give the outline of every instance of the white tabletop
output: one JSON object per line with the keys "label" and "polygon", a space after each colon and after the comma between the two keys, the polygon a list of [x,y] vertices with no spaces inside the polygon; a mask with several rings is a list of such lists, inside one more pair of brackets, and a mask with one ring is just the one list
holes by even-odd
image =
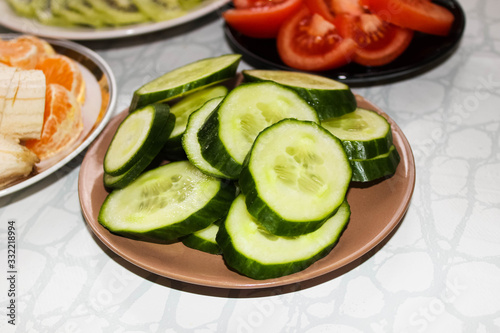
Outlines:
{"label": "white tabletop", "polygon": [[[410,142],[415,158],[417,178],[414,194],[407,213],[399,227],[389,239],[369,255],[335,275],[291,286],[260,290],[229,290],[195,286],[154,275],[127,262],[106,248],[93,234],[82,217],[77,190],[77,179],[84,152],[56,173],[30,187],[0,199],[0,332],[315,332],[500,332],[500,170],[500,3],[496,0],[459,0],[467,15],[466,30],[460,47],[446,62],[422,75],[395,83],[353,90],[384,110],[401,128]],[[224,37],[219,11],[187,25],[142,36],[116,40],[79,42],[93,49],[106,60],[113,71],[118,85],[117,113],[128,107],[133,91],[139,86],[163,73],[192,61],[232,52]],[[9,324],[10,285],[7,263],[9,221],[15,221],[17,266],[15,292],[16,326]],[[243,62],[239,69],[252,68]]]}

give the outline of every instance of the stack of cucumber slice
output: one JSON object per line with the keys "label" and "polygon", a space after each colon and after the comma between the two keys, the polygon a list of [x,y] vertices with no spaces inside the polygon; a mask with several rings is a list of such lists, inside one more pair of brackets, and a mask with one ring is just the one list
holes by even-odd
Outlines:
{"label": "stack of cucumber slice", "polygon": [[195,111],[202,107],[205,102],[216,97],[222,97],[226,95],[228,91],[228,88],[222,85],[217,85],[211,86],[196,91],[189,94],[176,103],[171,108],[171,112],[175,117],[175,126],[166,143],[164,149],[165,157],[170,160],[186,158],[182,146],[182,138],[186,129],[189,116]]}
{"label": "stack of cucumber slice", "polygon": [[319,117],[321,126],[328,130],[341,140],[351,163],[353,170],[352,182],[368,182],[394,174],[401,157],[393,145],[391,127],[387,120],[382,116],[374,111],[358,108],[355,98],[347,85],[327,78],[309,74],[267,70],[247,70],[242,72],[247,81],[259,81],[272,80],[295,90],[311,105],[315,107]]}
{"label": "stack of cucumber slice", "polygon": [[151,104],[128,115],[120,125],[112,140],[104,158],[103,166],[104,168],[104,183],[107,188],[123,188],[131,182],[143,172],[158,154],[168,139],[175,123],[175,119],[170,112],[169,106],[165,104]]}
{"label": "stack of cucumber slice", "polygon": [[320,124],[328,130],[342,141],[345,150],[349,157],[353,171],[353,175],[352,180],[358,182],[367,182],[385,177],[394,174],[400,160],[398,152],[393,145],[393,141],[391,127],[388,121],[381,115],[373,111],[360,108],[356,108],[356,110],[350,113],[341,116],[323,120]]}
{"label": "stack of cucumber slice", "polygon": [[197,135],[199,143],[203,147],[202,154],[204,159],[212,166],[224,174],[226,179],[238,179],[245,159],[257,135],[265,128],[285,118],[293,118],[319,122],[316,110],[292,90],[270,81],[255,83],[245,83],[232,90],[221,102],[199,130]]}
{"label": "stack of cucumber slice", "polygon": [[[117,130],[104,159],[104,181],[110,192],[102,206],[97,220],[112,232],[128,237],[166,243],[180,241],[188,247],[214,254],[221,254],[230,268],[253,279],[275,278],[301,271],[330,252],[347,226],[350,216],[350,208],[346,198],[351,181],[371,181],[394,173],[400,158],[393,144],[390,124],[377,113],[357,107],[355,98],[348,86],[332,80],[309,74],[263,70],[249,70],[242,72],[245,82],[229,91],[221,82],[235,77],[240,55],[225,55],[199,61],[174,70],[139,88],[134,94],[129,113]],[[156,166],[150,164],[153,159],[180,160]]]}
{"label": "stack of cucumber slice", "polygon": [[242,73],[246,82],[259,82],[269,80],[281,84],[294,90],[305,100],[316,109],[320,120],[336,117],[352,112],[356,107],[357,103],[354,95],[346,84],[320,76],[297,72],[287,72],[276,70],[244,70]]}

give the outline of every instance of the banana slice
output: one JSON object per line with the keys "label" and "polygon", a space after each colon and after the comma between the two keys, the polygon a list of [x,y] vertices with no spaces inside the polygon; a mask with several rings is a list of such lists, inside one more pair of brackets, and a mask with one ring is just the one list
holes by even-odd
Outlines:
{"label": "banana slice", "polygon": [[45,105],[45,97],[46,85],[45,76],[41,70],[15,70],[1,67],[0,72],[0,134],[21,140],[34,139],[40,139],[43,124]]}
{"label": "banana slice", "polygon": [[39,160],[35,154],[25,147],[20,144],[18,140],[0,134],[0,188],[4,187],[16,181],[29,175],[32,171],[34,166]]}
{"label": "banana slice", "polygon": [[1,129],[1,125],[3,116],[3,111],[5,107],[6,100],[7,94],[8,96],[9,88],[11,83],[15,72],[16,72],[16,68],[12,67],[2,64],[0,64],[0,127]]}

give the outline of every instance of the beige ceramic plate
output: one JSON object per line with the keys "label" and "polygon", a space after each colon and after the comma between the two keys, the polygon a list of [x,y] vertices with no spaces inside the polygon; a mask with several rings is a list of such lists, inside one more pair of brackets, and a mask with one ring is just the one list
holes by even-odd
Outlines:
{"label": "beige ceramic plate", "polygon": [[235,289],[263,288],[281,286],[308,280],[342,268],[368,252],[385,239],[400,222],[406,212],[413,192],[415,181],[415,169],[412,151],[402,131],[387,115],[362,98],[358,98],[358,106],[378,111],[390,121],[393,130],[394,142],[401,156],[401,161],[394,176],[390,178],[367,187],[354,187],[349,190],[348,197],[352,212],[351,218],[347,228],[336,246],[327,256],[301,272],[279,278],[264,280],[254,280],[241,275],[227,268],[224,263],[222,256],[209,254],[188,248],[181,243],[167,244],[155,244],[126,238],[112,234],[97,222],[98,211],[107,194],[103,186],[103,157],[118,125],[125,116],[126,111],[114,118],[100,136],[89,149],[82,163],[79,178],[79,193],[82,210],[85,218],[91,228],[100,240],[115,253],[143,269],[165,277],[198,285]]}
{"label": "beige ceramic plate", "polygon": [[[79,137],[72,145],[67,147],[59,153],[51,157],[36,164],[34,172],[28,177],[11,184],[7,187],[0,190],[0,198],[27,187],[37,182],[53,173],[71,160],[84,150],[99,135],[111,118],[116,102],[116,85],[114,77],[107,63],[97,54],[91,50],[78,44],[68,41],[47,39],[57,53],[65,55],[76,61],[82,72],[85,83],[86,89],[85,103],[82,107],[83,123],[83,131]],[[18,36],[18,34],[0,34],[0,39],[11,39]]]}

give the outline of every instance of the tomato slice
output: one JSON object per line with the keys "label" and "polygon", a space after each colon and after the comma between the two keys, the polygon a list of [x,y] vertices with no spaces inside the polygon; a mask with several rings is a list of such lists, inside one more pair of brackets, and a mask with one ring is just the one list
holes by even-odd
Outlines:
{"label": "tomato slice", "polygon": [[255,38],[276,38],[280,27],[285,20],[300,8],[303,0],[272,0],[268,1],[256,0],[234,0],[235,9],[229,9],[222,14],[227,24],[244,35]]}
{"label": "tomato slice", "polygon": [[336,68],[349,63],[357,45],[351,38],[342,38],[333,24],[318,14],[311,12],[308,7],[304,5],[300,10],[284,22],[279,32],[277,39],[277,46],[278,52],[282,60],[286,65],[300,70],[313,71],[318,71]]}
{"label": "tomato slice", "polygon": [[446,36],[450,31],[454,18],[453,14],[446,8],[434,3],[429,0],[360,0],[362,5],[366,6],[374,13],[378,15],[384,20],[399,26],[430,34]]}
{"label": "tomato slice", "polygon": [[383,21],[377,16],[373,14],[366,13],[359,15],[341,14],[337,15],[335,23],[339,31],[342,36],[351,38],[356,41],[358,48],[353,57],[353,61],[364,66],[379,66],[387,64],[393,61],[403,53],[409,45],[413,37],[414,33],[412,30],[399,27]]}

